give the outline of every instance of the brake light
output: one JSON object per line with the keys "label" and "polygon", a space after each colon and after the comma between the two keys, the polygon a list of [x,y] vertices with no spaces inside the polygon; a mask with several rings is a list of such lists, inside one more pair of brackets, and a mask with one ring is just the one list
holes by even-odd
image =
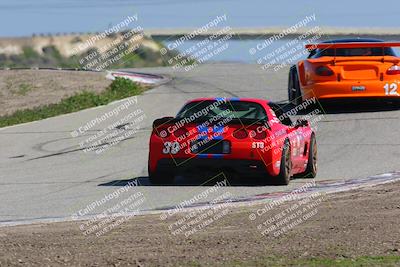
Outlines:
{"label": "brake light", "polygon": [[261,140],[265,139],[267,136],[266,131],[262,130],[262,131],[259,129],[255,129],[257,130],[251,130],[250,133],[250,137],[254,139]]}
{"label": "brake light", "polygon": [[154,129],[156,135],[162,138],[165,138],[169,136],[170,134],[167,128],[168,127],[158,127]]}
{"label": "brake light", "polygon": [[180,137],[183,138],[187,137],[188,130],[186,128],[180,127],[182,128],[179,128],[173,132],[174,136],[178,138]]}
{"label": "brake light", "polygon": [[322,76],[330,76],[334,74],[334,73],[331,69],[326,66],[321,66],[317,67],[315,71],[317,75]]}
{"label": "brake light", "polygon": [[391,66],[387,71],[386,74],[389,75],[395,75],[400,74],[400,66],[396,65]]}
{"label": "brake light", "polygon": [[238,139],[243,139],[247,138],[248,134],[246,130],[242,128],[240,129],[238,129],[233,132],[233,136]]}

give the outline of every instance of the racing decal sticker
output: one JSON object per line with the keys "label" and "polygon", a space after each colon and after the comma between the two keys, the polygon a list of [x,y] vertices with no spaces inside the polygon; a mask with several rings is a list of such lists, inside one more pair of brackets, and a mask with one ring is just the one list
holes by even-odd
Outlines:
{"label": "racing decal sticker", "polygon": [[392,83],[386,83],[384,86],[385,95],[390,96],[399,96],[399,93],[397,92],[398,88],[398,83],[394,83],[394,82]]}
{"label": "racing decal sticker", "polygon": [[177,154],[179,152],[180,148],[180,146],[178,142],[164,142],[164,146],[162,152],[165,154]]}
{"label": "racing decal sticker", "polygon": [[263,149],[264,147],[264,142],[252,142],[252,148],[255,149]]}

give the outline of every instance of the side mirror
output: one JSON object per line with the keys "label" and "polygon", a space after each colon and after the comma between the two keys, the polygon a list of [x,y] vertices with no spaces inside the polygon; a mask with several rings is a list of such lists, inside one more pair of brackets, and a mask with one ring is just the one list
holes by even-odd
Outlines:
{"label": "side mirror", "polygon": [[296,128],[309,126],[309,122],[308,121],[303,119],[300,119],[296,121],[294,127]]}
{"label": "side mirror", "polygon": [[173,117],[164,117],[162,118],[161,118],[154,120],[153,124],[153,128],[155,128],[159,126],[169,122],[173,120],[175,118]]}

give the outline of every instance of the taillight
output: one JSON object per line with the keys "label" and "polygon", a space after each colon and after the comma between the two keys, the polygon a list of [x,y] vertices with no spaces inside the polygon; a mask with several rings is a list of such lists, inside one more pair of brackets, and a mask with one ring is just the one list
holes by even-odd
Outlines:
{"label": "taillight", "polygon": [[242,128],[240,129],[238,129],[233,132],[233,136],[238,139],[243,139],[247,138],[248,134],[246,130]]}
{"label": "taillight", "polygon": [[186,128],[180,127],[182,128],[179,128],[173,132],[174,136],[178,138],[181,137],[179,138],[183,138],[187,137],[188,130]]}
{"label": "taillight", "polygon": [[250,137],[254,139],[261,140],[266,139],[267,135],[266,131],[258,129],[254,130],[251,130],[249,136],[250,134]]}
{"label": "taillight", "polygon": [[389,75],[395,75],[400,74],[400,66],[396,65],[391,66],[387,71],[386,74]]}
{"label": "taillight", "polygon": [[334,73],[331,69],[326,66],[321,66],[317,67],[315,71],[317,75],[322,76],[330,76],[334,74]]}
{"label": "taillight", "polygon": [[154,129],[156,135],[162,138],[165,138],[169,136],[171,134],[168,131],[167,127],[158,127]]}

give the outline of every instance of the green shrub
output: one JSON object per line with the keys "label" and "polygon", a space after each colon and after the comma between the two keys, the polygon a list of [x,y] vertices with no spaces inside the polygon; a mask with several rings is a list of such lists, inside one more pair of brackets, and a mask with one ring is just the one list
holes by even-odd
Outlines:
{"label": "green shrub", "polygon": [[39,58],[39,54],[31,47],[27,46],[25,46],[21,49],[23,49],[23,57],[25,57],[27,59],[35,59]]}
{"label": "green shrub", "polygon": [[113,101],[140,94],[143,91],[142,87],[130,80],[122,78],[116,78],[104,91],[98,94],[86,91],[81,92],[67,98],[62,99],[59,103],[41,106],[34,108],[17,111],[10,115],[0,117],[0,127],[3,127],[23,123],[39,120],[59,115],[73,112],[97,106],[105,105]]}

